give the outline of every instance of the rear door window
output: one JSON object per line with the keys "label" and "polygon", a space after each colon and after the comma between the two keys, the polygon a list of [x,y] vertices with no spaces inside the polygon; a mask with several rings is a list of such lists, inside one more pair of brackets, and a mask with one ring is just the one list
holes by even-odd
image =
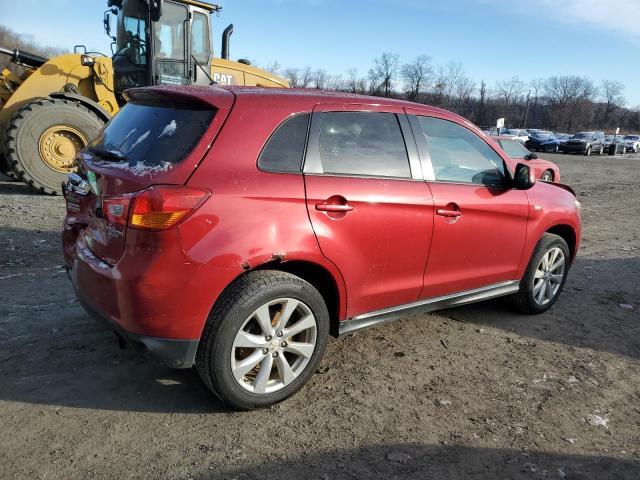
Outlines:
{"label": "rear door window", "polygon": [[150,169],[163,170],[179,163],[192,151],[215,116],[215,109],[180,105],[131,102],[126,104],[89,146],[89,151],[101,160],[122,167],[129,167],[134,173],[137,169]]}
{"label": "rear door window", "polygon": [[270,172],[299,173],[301,169],[306,143],[307,134],[310,114],[300,114],[289,118],[280,125],[268,141],[261,154],[258,160],[258,165],[261,170]]}
{"label": "rear door window", "polygon": [[377,112],[321,112],[319,142],[321,163],[323,172],[330,174],[373,176],[403,178],[411,178],[411,174],[405,142],[397,116],[393,113]]}
{"label": "rear door window", "polygon": [[453,122],[431,117],[420,116],[419,121],[426,139],[430,157],[434,172],[436,181],[477,184],[492,186],[503,186],[505,178],[505,168],[503,159],[486,142],[466,128]]}

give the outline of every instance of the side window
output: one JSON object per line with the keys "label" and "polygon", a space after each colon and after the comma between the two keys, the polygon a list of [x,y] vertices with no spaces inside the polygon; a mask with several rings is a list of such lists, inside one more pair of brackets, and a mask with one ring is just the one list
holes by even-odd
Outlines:
{"label": "side window", "polygon": [[467,129],[453,122],[436,118],[420,116],[419,120],[427,142],[428,149],[435,175],[436,181],[480,184],[490,186],[500,186],[504,184],[505,168],[502,158],[483,140]]}
{"label": "side window", "polygon": [[207,16],[201,13],[195,12],[194,14],[191,31],[192,51],[193,55],[197,61],[197,62],[206,67],[208,66],[206,64],[210,56],[210,45],[208,19]]}
{"label": "side window", "polygon": [[271,136],[261,153],[258,160],[258,167],[262,170],[272,172],[295,173],[300,173],[305,149],[310,114],[301,114],[289,118],[282,123]]}
{"label": "side window", "polygon": [[408,156],[400,125],[395,114],[380,112],[325,112],[321,114],[319,142],[321,164],[324,173],[350,175],[376,176],[402,178],[411,178]]}

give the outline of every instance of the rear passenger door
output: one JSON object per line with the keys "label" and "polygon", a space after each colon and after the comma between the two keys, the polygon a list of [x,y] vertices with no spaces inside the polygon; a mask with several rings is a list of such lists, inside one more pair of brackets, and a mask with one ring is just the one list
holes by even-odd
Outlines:
{"label": "rear passenger door", "polygon": [[424,163],[425,177],[433,195],[435,212],[433,239],[421,298],[431,298],[516,280],[524,246],[529,210],[527,192],[511,188],[504,160],[489,143],[462,124],[443,118],[432,116],[409,116]]}
{"label": "rear passenger door", "polygon": [[351,317],[363,313],[415,301],[422,288],[424,270],[430,246],[433,223],[433,203],[429,189],[423,179],[416,147],[407,118],[402,109],[352,105],[319,105],[314,109],[304,167],[307,207],[311,222],[323,254],[340,269],[347,287],[347,315]]}

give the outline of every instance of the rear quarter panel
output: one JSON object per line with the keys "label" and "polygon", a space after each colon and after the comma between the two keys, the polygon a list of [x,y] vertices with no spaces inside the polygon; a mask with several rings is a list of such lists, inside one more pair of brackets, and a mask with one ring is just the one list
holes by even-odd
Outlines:
{"label": "rear quarter panel", "polygon": [[239,96],[223,130],[203,162],[188,182],[189,186],[209,188],[212,193],[211,197],[194,215],[178,226],[183,248],[188,258],[195,262],[224,268],[249,270],[271,261],[282,262],[297,260],[312,262],[328,270],[336,282],[341,301],[340,318],[344,317],[346,310],[346,294],[343,280],[337,268],[323,256],[311,226],[306,207],[304,177],[300,174],[261,172],[257,167],[258,156],[271,134],[284,119],[295,113],[309,113],[314,106],[288,97],[262,99]]}

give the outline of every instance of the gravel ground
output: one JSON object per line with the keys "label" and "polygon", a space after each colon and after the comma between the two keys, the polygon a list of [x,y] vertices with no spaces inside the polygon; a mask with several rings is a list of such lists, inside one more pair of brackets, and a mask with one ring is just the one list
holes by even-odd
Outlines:
{"label": "gravel ground", "polygon": [[562,297],[550,312],[534,318],[515,314],[500,300],[414,317],[330,342],[320,371],[297,396],[271,409],[245,413],[230,412],[205,389],[194,371],[174,371],[131,350],[119,350],[113,334],[101,328],[80,309],[61,265],[58,237],[64,206],[61,198],[32,195],[21,183],[0,182],[0,398],[0,478],[161,478],[174,479],[239,478],[388,478],[639,479],[640,470],[640,156],[611,157],[547,156],[560,165],[564,181],[574,187],[584,206],[584,241]]}

